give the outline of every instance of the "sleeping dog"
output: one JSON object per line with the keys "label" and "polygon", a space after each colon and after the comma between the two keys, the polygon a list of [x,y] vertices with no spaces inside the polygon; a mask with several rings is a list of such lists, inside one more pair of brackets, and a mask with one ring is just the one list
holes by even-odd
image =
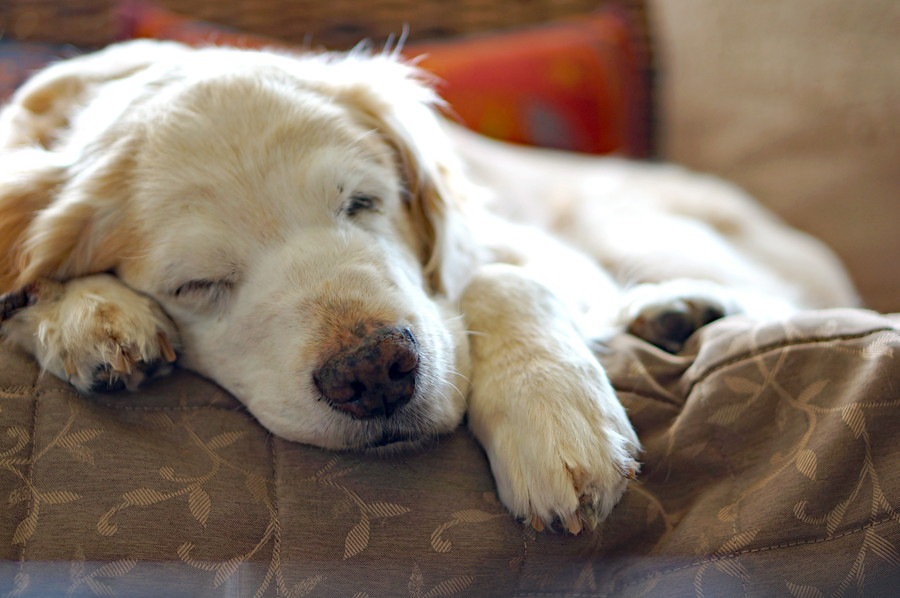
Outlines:
{"label": "sleeping dog", "polygon": [[174,363],[210,378],[238,397],[263,426],[283,438],[333,449],[384,451],[423,444],[458,427],[464,416],[489,457],[501,500],[512,513],[539,529],[558,524],[574,534],[606,517],[638,470],[639,440],[588,342],[623,329],[675,353],[698,327],[729,314],[776,318],[797,309],[854,304],[854,291],[834,257],[818,243],[787,227],[730,185],[678,169],[510,147],[455,128],[436,116],[436,97],[417,70],[390,54],[286,54],[218,48],[194,49],[171,42],[135,41],[51,66],[25,83],[0,115],[0,283],[3,337],[34,354],[42,369],[87,392],[138,385],[170,371]]}

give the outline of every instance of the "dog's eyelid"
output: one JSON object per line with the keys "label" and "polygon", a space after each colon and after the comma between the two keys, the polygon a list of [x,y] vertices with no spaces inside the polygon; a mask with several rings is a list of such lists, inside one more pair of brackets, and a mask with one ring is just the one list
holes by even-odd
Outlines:
{"label": "dog's eyelid", "polygon": [[235,281],[227,279],[192,279],[177,286],[171,293],[174,297],[179,298],[204,295],[212,299],[218,299],[222,294],[231,290],[234,287]]}
{"label": "dog's eyelid", "polygon": [[348,200],[344,203],[343,212],[349,216],[353,216],[361,212],[381,212],[381,200],[377,195],[362,192],[358,192],[351,195]]}

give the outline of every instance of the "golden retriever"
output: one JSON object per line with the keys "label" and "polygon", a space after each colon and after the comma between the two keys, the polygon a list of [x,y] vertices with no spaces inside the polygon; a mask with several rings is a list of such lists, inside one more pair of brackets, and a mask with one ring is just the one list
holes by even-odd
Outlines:
{"label": "golden retriever", "polygon": [[3,336],[35,355],[41,367],[85,392],[138,385],[178,364],[214,380],[240,399],[261,424],[280,437],[332,449],[382,450],[419,445],[456,428],[464,417],[489,457],[501,499],[511,512],[539,529],[557,524],[574,533],[607,517],[638,468],[639,441],[588,341],[624,328],[669,351],[678,351],[694,330],[723,315],[777,316],[801,308],[853,304],[855,292],[833,257],[820,244],[784,226],[731,186],[678,169],[508,147],[446,125],[435,113],[436,96],[416,69],[387,54],[287,54],[219,48],[194,49],[171,42],[135,41],[51,66],[25,84],[0,115],[0,281]]}

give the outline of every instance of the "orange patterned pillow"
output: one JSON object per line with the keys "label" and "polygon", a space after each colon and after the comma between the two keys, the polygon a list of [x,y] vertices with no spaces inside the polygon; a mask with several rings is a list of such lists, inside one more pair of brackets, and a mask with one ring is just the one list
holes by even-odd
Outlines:
{"label": "orange patterned pillow", "polygon": [[425,52],[421,65],[442,79],[438,89],[464,124],[486,135],[514,142],[592,153],[619,153],[641,158],[650,154],[650,94],[646,77],[647,65],[625,12],[610,8],[585,17],[521,31],[408,48],[407,54]]}

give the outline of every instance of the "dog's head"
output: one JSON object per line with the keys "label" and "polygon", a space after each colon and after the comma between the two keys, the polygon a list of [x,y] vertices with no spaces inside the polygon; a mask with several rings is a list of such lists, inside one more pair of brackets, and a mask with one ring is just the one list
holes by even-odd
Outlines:
{"label": "dog's head", "polygon": [[[448,431],[459,423],[465,406],[466,343],[461,323],[448,308],[466,270],[449,184],[454,159],[431,105],[435,98],[414,69],[384,55],[323,55],[295,58],[268,53],[218,49],[195,50],[165,44],[162,58],[124,69],[116,80],[83,82],[83,107],[65,118],[66,133],[59,138],[53,172],[54,182],[41,188],[52,197],[47,207],[22,228],[16,242],[18,285],[43,277],[64,279],[111,270],[129,286],[156,299],[177,325],[183,341],[182,365],[213,379],[240,398],[263,425],[281,437],[331,448],[369,447],[414,441]],[[110,60],[129,47],[106,50]]]}

